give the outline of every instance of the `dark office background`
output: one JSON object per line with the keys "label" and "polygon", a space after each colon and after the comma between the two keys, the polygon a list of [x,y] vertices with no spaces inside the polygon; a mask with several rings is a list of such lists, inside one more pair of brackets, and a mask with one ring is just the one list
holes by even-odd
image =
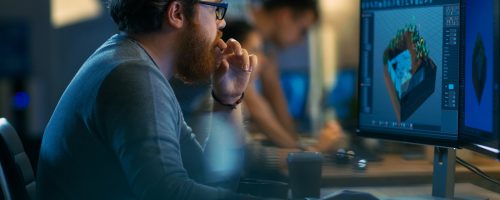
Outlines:
{"label": "dark office background", "polygon": [[[102,8],[100,14],[84,21],[71,23],[61,27],[55,27],[51,20],[51,0],[1,0],[0,5],[0,28],[1,46],[0,50],[14,52],[0,57],[5,62],[0,62],[0,116],[5,117],[15,126],[25,143],[25,147],[32,161],[36,164],[38,142],[49,119],[63,91],[80,66],[93,51],[115,31],[115,27],[110,17],[108,17],[106,9]],[[13,65],[20,66],[17,70],[12,70]],[[101,6],[105,5],[103,0]],[[14,32],[17,34],[6,34]],[[9,62],[4,60],[10,58]]]}

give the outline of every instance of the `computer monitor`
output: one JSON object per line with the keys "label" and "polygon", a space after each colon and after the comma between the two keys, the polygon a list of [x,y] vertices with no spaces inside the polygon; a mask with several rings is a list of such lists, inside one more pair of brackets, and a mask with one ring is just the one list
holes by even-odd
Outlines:
{"label": "computer monitor", "polygon": [[458,146],[459,91],[461,34],[460,0],[361,0],[361,36],[359,82],[359,126],[358,131],[361,136],[380,138],[424,144],[429,144],[450,147]]}
{"label": "computer monitor", "polygon": [[465,147],[494,157],[500,160],[500,148],[499,139],[500,135],[499,122],[499,77],[500,73],[499,52],[499,27],[500,19],[499,10],[500,2],[497,0],[464,0],[465,8],[465,42],[464,75],[462,91],[462,103],[460,103],[462,113],[460,118],[460,139]]}
{"label": "computer monitor", "polygon": [[0,20],[0,79],[7,78],[23,78],[27,76],[30,71],[31,66],[30,45],[29,47],[30,31],[29,26],[27,22],[20,20],[12,20],[8,21],[4,20]]}

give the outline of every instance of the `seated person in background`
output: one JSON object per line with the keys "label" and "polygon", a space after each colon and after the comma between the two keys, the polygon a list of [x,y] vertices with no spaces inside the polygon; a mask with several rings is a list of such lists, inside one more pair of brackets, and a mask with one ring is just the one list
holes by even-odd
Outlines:
{"label": "seated person in background", "polygon": [[[220,39],[220,31],[225,25],[224,16],[227,6],[217,1],[164,0],[146,1],[124,0],[109,0],[111,14],[121,33],[112,36],[84,63],[62,96],[46,128],[43,138],[37,176],[37,191],[39,200],[72,199],[206,199],[248,199],[252,197],[234,193],[230,190],[209,186],[211,178],[207,175],[219,177],[219,168],[206,168],[205,157],[207,150],[201,147],[184,121],[178,102],[167,80],[175,74],[188,82],[204,81],[212,78],[213,85],[212,92],[215,102],[213,106],[213,118],[228,124],[216,124],[217,131],[229,132],[237,141],[241,134],[241,115],[239,103],[249,81],[252,69],[257,65],[257,57],[250,54],[235,40],[224,41]],[[237,169],[234,174],[240,175]]]}
{"label": "seated person in background", "polygon": [[[205,113],[206,104],[210,98],[210,83],[207,82],[199,84],[187,84],[172,78],[171,83],[176,95],[181,105],[183,112],[187,119],[191,120],[192,127],[195,133],[202,133],[199,139],[200,143],[204,144],[204,141],[209,138],[207,120],[210,119]],[[247,134],[246,141],[246,156],[247,170],[251,172],[265,175],[274,174],[278,171],[282,171],[286,169],[286,158],[288,153],[294,151],[300,151],[300,148],[285,148],[278,146],[265,146],[260,141],[256,140],[249,134]],[[224,31],[223,40],[227,40],[233,38],[241,42],[242,47],[246,49],[251,53],[256,55],[260,58],[262,55],[262,38],[255,28],[247,22],[243,21],[229,21]],[[314,146],[304,146],[302,150],[311,150],[315,151],[322,150],[328,153],[340,140],[342,136],[342,131],[337,123],[333,121],[326,124],[324,129],[322,130],[318,139],[319,143]],[[246,117],[254,117],[249,115],[252,110],[256,110],[260,109],[251,106],[244,100],[245,105],[243,109]],[[256,65],[252,74],[251,81],[263,70],[260,65]],[[193,95],[193,92],[199,92],[198,95]],[[247,88],[245,95],[249,92]],[[264,178],[272,178],[268,176]]]}
{"label": "seated person in background", "polygon": [[[254,74],[255,78],[261,82],[262,89],[262,93],[259,92],[254,84],[250,84],[246,91],[246,97],[244,101],[249,109],[251,119],[255,124],[259,131],[265,134],[277,147],[293,149],[304,149],[305,147],[300,144],[293,120],[288,110],[288,105],[279,79],[279,68],[277,62],[277,54],[279,50],[285,49],[302,41],[305,37],[309,28],[319,19],[318,2],[315,0],[291,0],[287,1],[275,0],[266,0],[251,9],[251,19],[258,33],[264,41],[265,45],[264,53],[259,58],[259,70]],[[326,124],[320,135],[319,144],[315,147],[309,147],[306,149],[324,152],[328,152],[332,150],[335,142],[339,141],[343,135],[341,127],[335,120]]]}
{"label": "seated person in background", "polygon": [[[249,171],[259,173],[272,174],[278,171],[282,171],[287,168],[286,159],[289,152],[304,150],[321,151],[328,153],[342,140],[342,132],[341,128],[336,121],[329,121],[319,134],[318,143],[313,146],[303,146],[300,148],[288,148],[277,145],[267,146],[256,140],[249,133],[247,136],[247,163]],[[223,36],[223,40],[233,38],[241,42],[243,48],[259,57],[264,57],[262,49],[263,40],[255,27],[245,21],[229,21]],[[263,123],[278,123],[275,117],[271,114],[268,115],[260,113],[268,111],[271,112],[264,101],[263,104],[250,104],[245,98],[243,110],[245,116],[253,121],[258,120],[263,120]],[[246,95],[250,93],[253,85],[253,81],[265,70],[261,64],[257,65],[252,74],[251,81],[246,91]],[[253,119],[255,118],[264,118],[262,119]]]}
{"label": "seated person in background", "polygon": [[[264,42],[264,49],[259,57],[259,66],[255,73],[253,79],[262,82],[262,94],[257,89],[255,84],[249,84],[245,94],[244,102],[248,107],[250,118],[259,132],[264,134],[274,146],[281,148],[296,149],[305,149],[306,147],[300,143],[299,136],[294,127],[293,120],[288,110],[288,105],[279,80],[279,70],[276,58],[277,51],[291,46],[303,40],[307,31],[319,18],[319,13],[316,0],[290,0],[286,1],[276,0],[267,0],[260,3],[260,7],[251,8],[252,28],[251,40],[260,40]],[[173,78],[170,82],[173,87],[187,121],[197,133],[198,140],[202,143],[208,138],[207,127],[204,123],[206,119],[202,109],[207,102],[206,97],[210,95],[210,83],[200,84],[186,84],[181,80]],[[317,147],[307,147],[307,150],[312,150],[330,153],[337,143],[343,136],[342,129],[336,121],[326,123],[321,135]],[[228,38],[232,37],[243,38],[242,30],[234,30],[236,34],[230,34],[232,27],[228,26],[223,37]]]}

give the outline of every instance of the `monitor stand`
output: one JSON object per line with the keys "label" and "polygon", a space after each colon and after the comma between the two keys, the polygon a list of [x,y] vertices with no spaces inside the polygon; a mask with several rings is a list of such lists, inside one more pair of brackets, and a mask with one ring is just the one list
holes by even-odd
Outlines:
{"label": "monitor stand", "polygon": [[433,170],[432,193],[432,197],[439,199],[445,199],[468,200],[486,200],[490,198],[474,196],[468,196],[470,195],[462,196],[463,195],[456,196],[454,195],[455,181],[456,155],[456,148],[451,148],[437,147],[437,145],[434,149],[434,160],[433,164],[434,168]]}
{"label": "monitor stand", "polygon": [[432,181],[432,196],[442,198],[453,198],[454,196],[455,169],[456,163],[456,150],[451,148],[435,147],[434,150],[433,172]]}

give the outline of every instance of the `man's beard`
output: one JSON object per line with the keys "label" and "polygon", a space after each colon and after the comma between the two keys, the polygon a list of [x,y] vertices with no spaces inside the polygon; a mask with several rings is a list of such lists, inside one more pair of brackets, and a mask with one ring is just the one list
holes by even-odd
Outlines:
{"label": "man's beard", "polygon": [[187,83],[197,83],[210,81],[211,76],[217,68],[218,62],[216,49],[217,42],[222,36],[222,32],[218,31],[215,41],[207,42],[206,36],[204,36],[197,25],[190,23],[190,28],[184,29],[183,33],[181,33],[181,39],[178,46],[179,50],[175,61],[174,62],[176,69],[176,77]]}

